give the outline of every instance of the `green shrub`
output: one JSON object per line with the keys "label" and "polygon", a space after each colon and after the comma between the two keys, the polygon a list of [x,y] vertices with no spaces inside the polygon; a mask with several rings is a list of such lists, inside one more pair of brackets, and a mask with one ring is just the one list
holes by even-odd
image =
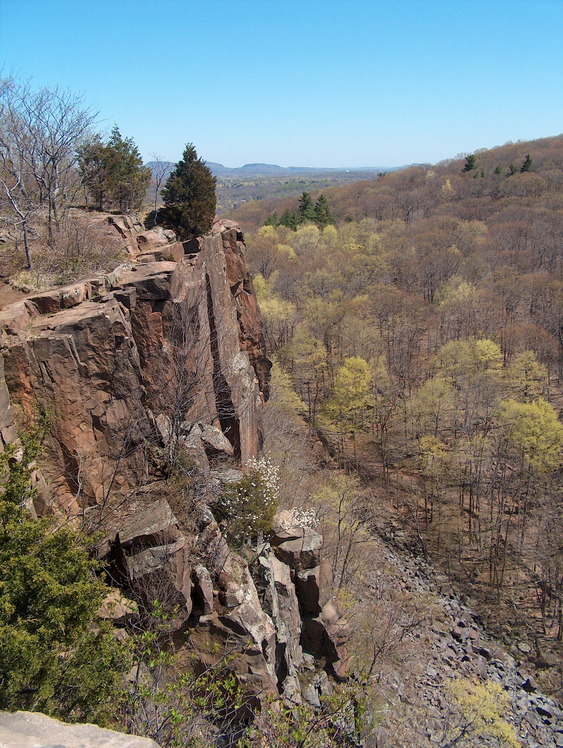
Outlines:
{"label": "green shrub", "polygon": [[27,506],[33,495],[31,478],[33,462],[39,451],[37,434],[23,439],[20,455],[13,446],[8,446],[0,455],[0,709],[42,711],[57,717],[104,722],[109,718],[124,666],[125,656],[122,646],[114,639],[110,624],[97,620],[96,614],[109,588],[94,574],[100,565],[89,557],[87,539],[69,526],[54,530],[47,520],[36,520],[30,517]]}
{"label": "green shrub", "polygon": [[274,516],[277,510],[279,494],[278,469],[265,458],[253,459],[247,463],[243,477],[238,481],[228,484],[216,507],[218,518],[227,522],[227,538],[235,545],[240,545],[245,541],[270,532]]}

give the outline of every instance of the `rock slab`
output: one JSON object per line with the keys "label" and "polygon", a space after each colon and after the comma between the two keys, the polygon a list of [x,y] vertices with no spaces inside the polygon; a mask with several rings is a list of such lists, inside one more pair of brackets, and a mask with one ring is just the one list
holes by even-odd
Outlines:
{"label": "rock slab", "polygon": [[0,748],[159,748],[158,744],[151,739],[119,733],[111,730],[101,728],[92,724],[67,724],[40,713],[24,712],[9,713],[0,711]]}

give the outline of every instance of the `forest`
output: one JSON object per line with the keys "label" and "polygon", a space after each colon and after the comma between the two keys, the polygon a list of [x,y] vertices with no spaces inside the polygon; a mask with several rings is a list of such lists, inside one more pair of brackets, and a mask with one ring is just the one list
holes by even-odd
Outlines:
{"label": "forest", "polygon": [[[249,261],[266,326],[267,344],[282,374],[288,375],[311,431],[326,444],[337,463],[358,477],[363,491],[355,516],[446,571],[460,591],[475,598],[490,627],[507,640],[524,636],[531,641],[530,658],[539,663],[560,658],[562,635],[563,559],[561,555],[562,509],[561,503],[563,292],[561,237],[563,233],[563,137],[512,144],[426,167],[413,167],[343,187],[323,190],[334,221],[327,225],[302,217],[303,198],[249,203],[233,213],[246,230]],[[302,219],[292,229],[271,219],[288,212]]]}

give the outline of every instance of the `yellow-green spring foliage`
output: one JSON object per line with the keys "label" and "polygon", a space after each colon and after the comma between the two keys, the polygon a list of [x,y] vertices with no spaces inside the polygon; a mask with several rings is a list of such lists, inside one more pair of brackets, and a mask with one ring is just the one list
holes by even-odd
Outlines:
{"label": "yellow-green spring foliage", "polygon": [[492,737],[497,739],[501,745],[507,748],[518,748],[521,744],[517,737],[514,727],[508,723],[505,717],[510,705],[509,697],[499,684],[491,681],[479,683],[466,678],[457,678],[449,684],[448,689],[458,707],[462,717],[462,721],[457,729],[468,740],[467,745],[477,745],[479,737]]}

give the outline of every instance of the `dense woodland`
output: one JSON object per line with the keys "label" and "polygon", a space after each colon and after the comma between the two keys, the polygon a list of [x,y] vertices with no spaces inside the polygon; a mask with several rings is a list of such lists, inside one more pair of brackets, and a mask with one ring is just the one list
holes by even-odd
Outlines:
{"label": "dense woodland", "polygon": [[561,554],[562,509],[561,504],[563,293],[561,238],[563,234],[563,137],[508,145],[428,167],[415,167],[324,192],[335,222],[321,229],[319,222],[303,221],[294,229],[270,225],[272,213],[300,212],[298,200],[249,203],[234,214],[247,230],[249,257],[266,326],[269,349],[291,380],[313,432],[318,433],[343,465],[354,470],[374,492],[361,514],[393,535],[398,527],[407,546],[445,567],[464,591],[477,596],[498,631],[509,625],[530,636],[538,662],[562,640],[563,558]]}

